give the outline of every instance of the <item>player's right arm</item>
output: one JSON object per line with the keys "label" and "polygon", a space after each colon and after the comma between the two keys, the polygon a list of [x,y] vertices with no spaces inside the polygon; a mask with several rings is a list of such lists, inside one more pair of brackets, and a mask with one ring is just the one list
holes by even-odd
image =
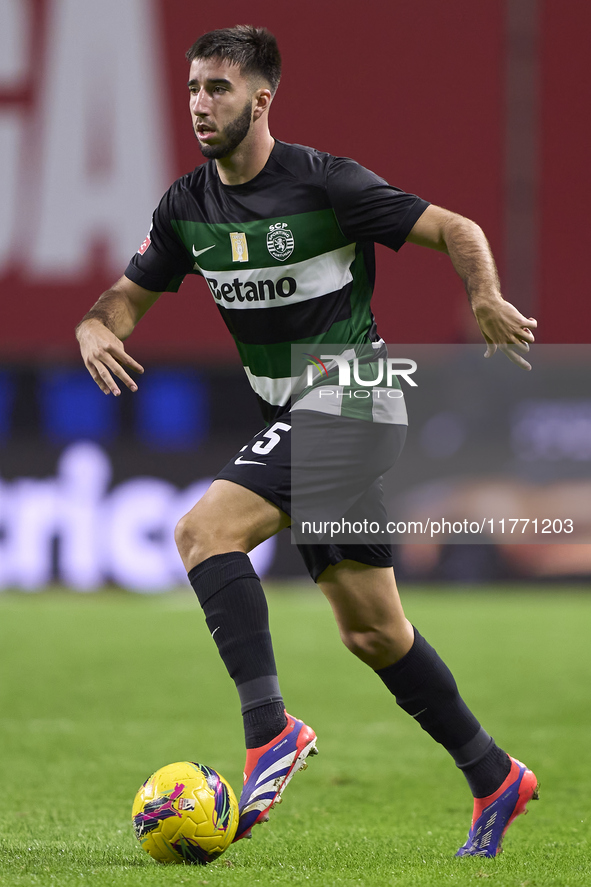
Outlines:
{"label": "player's right arm", "polygon": [[161,294],[142,288],[124,275],[108,290],[103,293],[95,304],[82,319],[76,328],[76,335],[85,365],[93,379],[104,393],[117,396],[121,393],[114,376],[124,383],[131,391],[137,391],[137,384],[126,372],[127,368],[143,374],[143,367],[126,352],[122,341],[130,335],[137,323]]}

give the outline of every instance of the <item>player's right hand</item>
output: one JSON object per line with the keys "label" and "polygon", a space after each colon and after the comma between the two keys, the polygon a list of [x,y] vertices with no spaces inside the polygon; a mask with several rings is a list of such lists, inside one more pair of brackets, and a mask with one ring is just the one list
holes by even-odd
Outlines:
{"label": "player's right hand", "polygon": [[475,316],[481,332],[487,344],[487,348],[484,356],[489,358],[498,350],[505,354],[513,363],[525,370],[531,370],[531,365],[526,359],[530,346],[535,340],[532,330],[537,329],[537,321],[533,318],[527,318],[523,315],[510,303],[500,297],[495,299],[483,300],[472,305]]}
{"label": "player's right hand", "polygon": [[87,369],[95,382],[104,393],[119,396],[121,391],[113,376],[117,377],[133,392],[137,391],[138,386],[123,368],[125,367],[141,374],[145,371],[140,364],[127,354],[121,340],[98,320],[94,319],[88,319],[82,323],[78,330],[78,339],[83,360]]}

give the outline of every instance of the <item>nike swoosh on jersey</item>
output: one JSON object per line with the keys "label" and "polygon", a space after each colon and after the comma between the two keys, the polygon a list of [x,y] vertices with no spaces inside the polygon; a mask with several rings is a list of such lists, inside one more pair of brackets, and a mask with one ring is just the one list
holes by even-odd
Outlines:
{"label": "nike swoosh on jersey", "polygon": [[192,246],[192,250],[194,257],[197,257],[203,253],[215,247],[217,245],[215,244],[200,250],[196,250],[194,246]]}
{"label": "nike swoosh on jersey", "polygon": [[242,459],[240,456],[235,460],[234,464],[254,464],[261,465],[265,466],[267,464],[262,462],[247,460]]}

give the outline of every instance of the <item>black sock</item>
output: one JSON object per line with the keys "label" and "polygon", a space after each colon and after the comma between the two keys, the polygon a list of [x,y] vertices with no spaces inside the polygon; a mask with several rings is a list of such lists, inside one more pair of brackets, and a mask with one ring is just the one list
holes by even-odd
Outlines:
{"label": "black sock", "polygon": [[427,732],[451,754],[459,768],[463,770],[474,796],[483,797],[495,791],[504,780],[510,769],[510,761],[506,753],[499,749],[468,708],[460,696],[453,675],[435,651],[415,628],[415,638],[413,646],[401,660],[376,672],[395,697],[397,704],[418,721],[421,727]]}
{"label": "black sock", "polygon": [[511,768],[511,761],[507,753],[496,745],[491,738],[491,747],[482,758],[474,763],[461,766],[470,788],[474,797],[479,798],[485,797],[496,791],[509,773]]}
{"label": "black sock", "polygon": [[[260,581],[247,555],[240,551],[211,556],[190,571],[188,576],[205,614],[207,624],[229,673],[235,682],[240,697],[247,748],[257,747],[271,741],[284,727],[286,723],[269,628],[267,603]],[[257,715],[249,714],[260,708]]]}
{"label": "black sock", "polygon": [[265,745],[280,734],[286,725],[287,721],[283,701],[267,704],[244,712],[243,717],[247,748],[256,748]]}

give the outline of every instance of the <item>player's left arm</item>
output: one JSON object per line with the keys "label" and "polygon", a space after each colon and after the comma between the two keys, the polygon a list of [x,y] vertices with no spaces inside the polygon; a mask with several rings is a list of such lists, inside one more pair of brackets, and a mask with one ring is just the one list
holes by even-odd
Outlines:
{"label": "player's left arm", "polygon": [[510,303],[504,300],[501,294],[499,278],[490,247],[481,228],[473,221],[437,206],[429,205],[419,218],[406,238],[408,242],[435,249],[448,254],[456,271],[463,281],[478,325],[487,343],[486,357],[492,356],[498,347],[514,362],[528,371],[532,367],[524,357],[535,338],[531,330],[537,328],[537,321],[533,318],[526,318]]}

